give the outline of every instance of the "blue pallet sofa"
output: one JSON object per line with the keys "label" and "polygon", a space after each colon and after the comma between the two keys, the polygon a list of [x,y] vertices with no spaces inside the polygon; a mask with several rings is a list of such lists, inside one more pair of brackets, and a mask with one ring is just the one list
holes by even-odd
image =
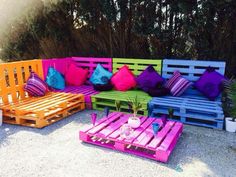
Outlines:
{"label": "blue pallet sofa", "polygon": [[[224,117],[223,109],[222,108],[221,95],[214,101],[210,101],[198,91],[192,87],[191,87],[180,97],[167,96],[161,97],[153,97],[151,101],[148,104],[149,112],[149,116],[155,117],[161,114],[168,114],[168,109],[171,108],[174,110],[174,115],[173,119],[180,121],[187,124],[202,126],[212,128],[219,129],[223,129]],[[179,70],[182,75],[187,79],[194,82],[199,79],[199,78],[208,66],[215,67],[216,71],[224,75],[225,71],[225,62],[213,61],[204,61],[186,60],[164,59],[163,62],[162,73],[162,77],[168,80],[172,75],[175,70]]]}

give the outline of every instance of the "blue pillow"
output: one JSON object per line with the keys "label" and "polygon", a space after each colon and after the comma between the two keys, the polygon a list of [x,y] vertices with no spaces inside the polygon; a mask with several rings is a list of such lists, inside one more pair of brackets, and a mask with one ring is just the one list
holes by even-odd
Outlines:
{"label": "blue pillow", "polygon": [[89,80],[91,80],[89,81],[93,84],[107,84],[112,76],[112,73],[105,69],[99,64],[98,64],[92,75]]}
{"label": "blue pillow", "polygon": [[48,70],[47,79],[46,77],[46,82],[48,85],[49,86],[55,89],[61,90],[65,88],[65,81],[63,77],[60,72],[59,72],[55,69],[51,67]]}

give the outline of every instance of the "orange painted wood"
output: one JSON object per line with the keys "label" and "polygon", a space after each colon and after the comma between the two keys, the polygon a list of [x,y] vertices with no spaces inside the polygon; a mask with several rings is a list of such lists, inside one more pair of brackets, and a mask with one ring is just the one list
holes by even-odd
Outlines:
{"label": "orange painted wood", "polygon": [[38,74],[42,79],[43,77],[42,60],[30,60],[28,61],[23,61],[7,63],[0,64],[0,107],[3,111],[3,122],[13,124],[28,126],[32,127],[41,128],[51,124],[64,118],[71,114],[79,111],[85,109],[85,104],[84,95],[80,94],[65,93],[53,92],[48,92],[45,96],[41,97],[31,97],[24,91],[24,87],[29,76],[32,71]]}
{"label": "orange painted wood", "polygon": [[3,122],[13,124],[15,124],[40,128],[44,127],[64,118],[78,111],[85,109],[84,97],[82,94],[60,93],[54,92],[50,92],[44,97],[32,98],[27,98],[14,103],[12,103],[7,106],[0,106],[3,111]]}
{"label": "orange painted wood", "polygon": [[12,62],[8,63],[4,63],[0,64],[0,88],[1,86],[0,93],[0,103],[4,103],[5,104],[13,102],[15,102],[20,99],[25,99],[23,98],[27,97],[27,93],[25,92],[24,91],[24,87],[29,76],[31,71],[33,71],[38,74],[42,79],[43,77],[42,62],[41,60],[30,60],[28,61]]}

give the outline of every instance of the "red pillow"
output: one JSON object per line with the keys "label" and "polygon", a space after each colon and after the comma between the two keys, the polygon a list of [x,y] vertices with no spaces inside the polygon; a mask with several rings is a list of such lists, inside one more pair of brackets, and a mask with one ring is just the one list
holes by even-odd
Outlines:
{"label": "red pillow", "polygon": [[112,76],[111,81],[114,86],[116,90],[122,91],[126,91],[130,89],[135,87],[136,86],[136,82],[134,74],[129,70],[128,66],[125,65],[118,70],[120,71],[118,71]]}
{"label": "red pillow", "polygon": [[69,67],[65,75],[65,78],[67,85],[79,86],[83,85],[86,81],[88,76],[88,70],[86,69],[81,68],[76,66],[76,65],[72,63]]}

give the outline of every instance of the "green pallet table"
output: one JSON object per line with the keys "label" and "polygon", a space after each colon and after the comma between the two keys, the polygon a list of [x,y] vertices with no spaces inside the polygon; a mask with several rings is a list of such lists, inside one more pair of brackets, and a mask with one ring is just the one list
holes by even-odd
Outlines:
{"label": "green pallet table", "polygon": [[143,108],[143,111],[138,112],[138,114],[143,115],[148,115],[148,102],[153,98],[146,93],[140,90],[132,90],[124,92],[112,90],[113,91],[110,91],[102,92],[96,95],[93,95],[92,98],[93,109],[102,110],[106,107],[109,107],[111,111],[116,111],[116,101],[120,101],[121,105],[121,112],[129,112],[128,101],[129,97],[131,99],[136,97],[137,94],[139,100],[142,104]]}

